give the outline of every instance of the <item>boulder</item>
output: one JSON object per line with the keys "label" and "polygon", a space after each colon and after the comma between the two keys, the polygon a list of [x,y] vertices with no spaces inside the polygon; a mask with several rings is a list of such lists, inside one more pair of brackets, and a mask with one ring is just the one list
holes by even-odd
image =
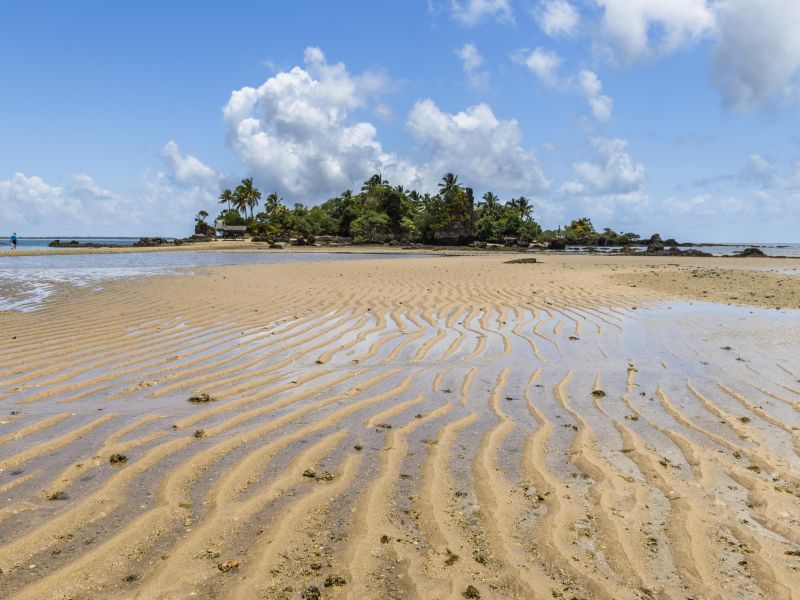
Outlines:
{"label": "boulder", "polygon": [[748,247],[736,254],[735,256],[740,257],[763,257],[768,256],[758,248],[754,247]]}
{"label": "boulder", "polygon": [[663,252],[665,249],[665,244],[661,238],[659,234],[654,234],[650,239],[647,246],[647,253]]}
{"label": "boulder", "polygon": [[142,237],[136,242],[132,245],[139,247],[153,247],[171,244],[168,240],[160,237]]}

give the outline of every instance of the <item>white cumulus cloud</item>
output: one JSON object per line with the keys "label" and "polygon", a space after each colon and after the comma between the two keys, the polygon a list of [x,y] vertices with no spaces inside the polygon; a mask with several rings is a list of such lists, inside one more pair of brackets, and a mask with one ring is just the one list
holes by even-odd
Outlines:
{"label": "white cumulus cloud", "polygon": [[543,84],[549,87],[557,86],[559,79],[557,71],[562,62],[562,60],[556,52],[537,47],[533,51],[521,50],[516,53],[513,57],[514,61],[527,66],[538,78]]}
{"label": "white cumulus cloud", "polygon": [[713,31],[715,24],[715,14],[713,8],[707,0],[595,0],[603,10],[601,21],[601,30],[612,54],[619,62],[628,63],[644,58],[671,53],[689,44],[696,42]]}
{"label": "white cumulus cloud", "polygon": [[377,73],[367,72],[357,75],[350,74],[343,63],[329,64],[320,49],[311,47],[305,51],[305,66],[278,73],[256,88],[245,87],[233,92],[223,111],[230,148],[250,169],[262,185],[295,196],[297,200],[318,200],[353,186],[373,173],[379,172],[391,179],[409,177],[410,166],[382,149],[375,126],[369,122],[352,120],[351,112],[366,105],[369,99],[384,90],[387,84],[386,78]]}
{"label": "white cumulus cloud", "polygon": [[549,185],[534,154],[523,147],[518,123],[514,120],[499,120],[488,105],[480,104],[454,114],[443,112],[430,98],[416,103],[408,118],[407,128],[422,149],[429,154],[430,160],[421,172],[428,186],[439,179],[444,172],[451,171],[461,174],[466,183],[472,186],[532,194],[547,189]]}
{"label": "white cumulus cloud", "polygon": [[599,121],[606,121],[611,118],[613,110],[613,102],[610,97],[602,93],[602,83],[599,78],[594,72],[587,70],[583,70],[579,72],[577,80],[579,89],[587,101],[594,117]]}
{"label": "white cumulus cloud", "polygon": [[201,181],[212,182],[217,176],[213,169],[192,155],[183,155],[178,145],[174,140],[170,140],[162,147],[162,155],[165,159],[168,167],[174,179],[182,183],[194,181]]}
{"label": "white cumulus cloud", "polygon": [[480,89],[485,89],[488,85],[488,73],[482,70],[481,67],[484,63],[484,58],[474,43],[466,43],[455,50],[456,54],[462,63],[462,68],[467,77],[470,84],[473,88]]}
{"label": "white cumulus cloud", "polygon": [[549,36],[568,35],[572,34],[578,27],[580,20],[580,12],[566,0],[543,0],[534,12],[534,16],[541,29]]}
{"label": "white cumulus cloud", "polygon": [[796,0],[723,0],[719,6],[719,43],[715,50],[712,68],[712,78],[721,91],[724,104],[730,108],[741,111],[748,111],[759,107],[771,99],[784,94],[791,96],[796,94],[798,72],[800,68],[800,3]]}
{"label": "white cumulus cloud", "polygon": [[472,26],[476,25],[487,18],[493,18],[501,22],[513,22],[513,13],[509,0],[451,0],[451,11],[456,20],[467,26]]}
{"label": "white cumulus cloud", "polygon": [[171,163],[174,159],[173,150],[182,158],[175,144],[167,144],[164,159],[167,164],[167,172],[146,173],[134,188],[126,193],[113,192],[103,187],[87,174],[74,175],[63,185],[55,185],[40,177],[17,173],[7,180],[0,180],[0,213],[8,224],[22,236],[164,235],[190,235],[193,223],[192,218],[202,207],[211,212],[215,210],[217,191],[216,181],[186,176],[181,179]]}
{"label": "white cumulus cloud", "polygon": [[561,189],[567,193],[588,194],[605,194],[622,195],[640,191],[645,180],[646,172],[644,165],[635,161],[627,152],[628,141],[621,139],[595,138],[590,141],[595,155],[595,160],[575,163],[573,167],[581,180],[568,183]]}

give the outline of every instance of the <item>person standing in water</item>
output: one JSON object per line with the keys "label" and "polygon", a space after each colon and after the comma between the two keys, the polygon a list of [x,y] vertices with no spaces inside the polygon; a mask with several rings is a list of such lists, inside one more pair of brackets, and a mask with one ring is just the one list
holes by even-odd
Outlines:
{"label": "person standing in water", "polygon": [[16,250],[17,244],[17,236],[15,231],[11,236],[10,241],[12,250]]}

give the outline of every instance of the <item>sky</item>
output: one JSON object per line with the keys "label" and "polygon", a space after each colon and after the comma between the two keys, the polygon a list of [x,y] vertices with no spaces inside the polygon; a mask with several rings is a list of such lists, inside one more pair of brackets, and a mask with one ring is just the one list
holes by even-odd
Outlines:
{"label": "sky", "polygon": [[523,194],[533,201],[535,218],[547,229],[587,215],[597,227],[696,241],[800,242],[800,2],[793,0],[311,0],[292,2],[145,1],[139,2],[7,0],[0,25],[0,233],[27,236],[189,235],[198,209],[217,214],[219,191],[251,175],[264,194],[275,190],[289,203],[317,204],[380,173],[393,184],[433,193],[444,172],[452,171],[479,196],[490,190],[506,200]]}

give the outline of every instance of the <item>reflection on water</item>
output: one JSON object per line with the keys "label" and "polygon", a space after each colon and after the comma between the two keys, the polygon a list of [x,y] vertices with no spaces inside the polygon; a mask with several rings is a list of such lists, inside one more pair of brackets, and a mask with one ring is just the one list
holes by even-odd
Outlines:
{"label": "reflection on water", "polygon": [[104,281],[121,278],[176,273],[196,267],[229,265],[300,263],[340,260],[407,258],[420,255],[328,253],[280,253],[252,252],[160,252],[105,254],[67,254],[0,257],[0,310],[32,310],[55,291],[59,285],[65,284],[82,287],[92,286],[97,287]]}

